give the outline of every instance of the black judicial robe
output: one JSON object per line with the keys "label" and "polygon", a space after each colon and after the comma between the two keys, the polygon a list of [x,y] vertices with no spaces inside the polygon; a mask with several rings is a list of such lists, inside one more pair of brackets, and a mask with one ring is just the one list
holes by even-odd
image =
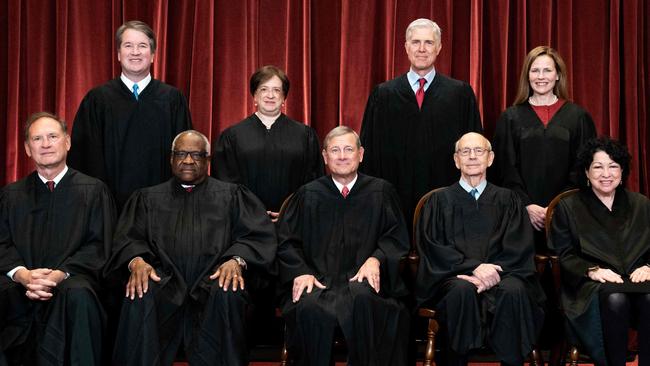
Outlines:
{"label": "black judicial robe", "polygon": [[[382,324],[374,332],[383,332],[384,341],[390,346],[376,352],[388,358],[382,362],[390,364],[392,357],[399,353],[400,341],[407,334],[398,334],[400,330],[396,324],[408,317],[405,312],[395,311],[404,308],[394,298],[406,295],[407,290],[398,272],[400,259],[407,254],[409,247],[407,228],[400,210],[398,197],[390,184],[380,179],[361,174],[345,200],[329,176],[324,176],[301,187],[294,195],[280,221],[278,250],[280,295],[284,316],[293,317],[299,303],[305,301],[306,293],[297,304],[292,303],[292,288],[294,277],[306,274],[314,275],[328,289],[320,291],[315,287],[313,293],[319,293],[317,301],[325,307],[336,313],[337,320],[347,338],[348,329],[352,326],[352,310],[355,292],[349,280],[354,276],[366,260],[372,256],[380,261],[380,291],[379,296],[392,311],[382,319],[372,319],[367,326]],[[312,333],[309,337],[321,339],[328,356],[332,341]],[[392,358],[396,365],[402,360]],[[287,319],[288,326],[292,323],[292,319]]]}
{"label": "black judicial robe", "polygon": [[[504,271],[500,273],[502,283],[512,276],[524,283],[530,303],[540,307],[545,298],[544,294],[535,275],[533,238],[528,216],[515,192],[489,183],[477,201],[463,189],[458,182],[433,194],[423,207],[420,218],[417,223],[416,240],[420,256],[417,278],[416,300],[419,305],[430,301],[437,302],[444,296],[445,282],[461,274],[472,275],[473,270],[482,263],[490,263],[500,265]],[[530,310],[526,309],[524,313],[533,314],[538,318],[533,317],[519,320],[521,328],[512,330],[512,335],[519,334],[523,337],[516,341],[524,352],[530,352],[541,327],[542,321],[541,309]],[[481,331],[471,337],[466,333],[464,338],[452,340],[452,349],[471,349],[470,345],[479,346],[483,343]],[[499,284],[481,295],[489,302],[488,308],[494,308],[492,290],[497,288]],[[495,339],[493,334],[491,342],[513,343],[512,340]],[[457,329],[463,329],[464,324],[457,324]]]}
{"label": "black judicial robe", "polygon": [[366,174],[385,179],[394,185],[399,195],[407,223],[411,223],[415,207],[420,197],[432,189],[447,186],[457,180],[458,174],[453,160],[454,144],[463,134],[473,131],[482,132],[481,120],[474,93],[469,84],[436,73],[431,85],[426,91],[421,111],[418,107],[414,92],[409,84],[406,74],[378,85],[372,92],[368,99],[361,129],[361,141],[365,149],[364,160],[359,169]]}
{"label": "black judicial robe", "polygon": [[[163,350],[179,332],[184,332],[186,342],[194,341],[198,326],[196,317],[212,316],[203,310],[213,288],[217,282],[209,279],[219,265],[235,256],[243,258],[247,264],[245,274],[247,289],[251,283],[250,279],[257,273],[266,273],[270,270],[275,256],[277,245],[274,227],[269,219],[261,202],[245,186],[222,182],[207,176],[205,181],[195,187],[192,192],[188,192],[173,178],[162,184],[136,191],[125,206],[116,229],[114,251],[107,267],[108,273],[120,273],[124,279],[128,278],[128,262],[138,255],[154,267],[161,280],[158,285],[151,281],[152,286],[157,286],[155,309],[159,323],[158,343]],[[141,319],[128,319],[122,316],[119,324],[135,327],[125,334],[118,332],[118,343],[122,340],[134,347],[151,347],[146,341],[144,345],[137,335],[141,332],[140,328],[149,326]],[[147,352],[151,349],[132,350],[128,352]]]}
{"label": "black judicial robe", "polygon": [[282,113],[269,130],[254,113],[253,114],[247,118],[223,131],[213,150],[211,175],[218,179],[229,182],[242,184],[249,188],[265,205],[267,210],[278,212],[285,198],[305,183],[323,175],[324,168],[317,135],[313,128],[291,119]]}
{"label": "black judicial robe", "polygon": [[535,204],[546,207],[555,196],[563,191],[576,186],[578,178],[575,169],[576,153],[586,140],[597,137],[592,117],[581,107],[570,102],[565,102],[545,127],[529,103],[525,102],[511,107],[504,111],[497,122],[493,145],[495,153],[494,170],[496,171],[495,182],[503,187],[515,190],[519,195],[524,205]]}
{"label": "black judicial robe", "polygon": [[89,91],[82,101],[75,117],[72,129],[72,146],[67,160],[70,166],[84,173],[102,180],[108,185],[114,195],[119,210],[136,189],[162,183],[171,177],[169,160],[172,140],[178,133],[192,128],[191,118],[186,99],[178,89],[154,79],[141,92],[137,101],[119,77]]}
{"label": "black judicial robe", "polygon": [[629,276],[635,269],[650,262],[650,200],[641,194],[618,188],[611,211],[597,198],[591,189],[585,188],[576,194],[565,198],[556,206],[552,222],[550,244],[560,257],[562,286],[561,299],[563,308],[574,333],[596,363],[606,364],[599,307],[598,292],[605,285],[590,279],[586,275],[588,268],[595,266],[608,268],[621,275],[625,282],[621,284],[606,284],[611,288],[616,288],[620,292],[635,292],[650,293],[650,281],[636,284],[629,281]]}
{"label": "black judicial robe", "polygon": [[[6,290],[14,284],[4,275],[17,266],[24,266],[29,269],[40,268],[58,269],[71,275],[60,283],[52,299],[42,302],[31,301],[24,296],[24,289],[20,285],[19,300],[24,300],[24,307],[29,309],[22,320],[13,318],[0,332],[1,351],[22,344],[30,334],[31,328],[35,328],[39,338],[39,362],[44,364],[63,365],[67,337],[72,337],[65,331],[70,325],[66,319],[66,304],[69,300],[66,284],[86,289],[95,299],[97,316],[102,319],[103,313],[98,297],[101,271],[110,253],[115,216],[115,207],[107,187],[101,181],[70,169],[51,193],[35,172],[22,179],[3,188],[0,197],[0,290]],[[48,322],[44,330],[36,326],[38,322]],[[98,348],[92,351],[99,354]],[[9,300],[3,297],[2,302]]]}

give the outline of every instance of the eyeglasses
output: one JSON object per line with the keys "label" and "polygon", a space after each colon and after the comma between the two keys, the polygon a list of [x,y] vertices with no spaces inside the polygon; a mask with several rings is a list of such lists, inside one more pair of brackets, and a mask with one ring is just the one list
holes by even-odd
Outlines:
{"label": "eyeglasses", "polygon": [[491,150],[486,148],[480,147],[475,147],[473,148],[466,148],[460,149],[455,152],[459,154],[459,155],[465,157],[470,155],[472,151],[474,152],[475,156],[483,156],[485,153],[490,151]]}
{"label": "eyeglasses", "polygon": [[280,88],[270,88],[265,86],[257,89],[257,91],[258,93],[266,95],[267,94],[277,95],[281,95],[283,94],[283,90]]}
{"label": "eyeglasses", "polygon": [[181,151],[173,150],[172,153],[174,158],[177,159],[181,160],[185,160],[188,155],[190,155],[193,160],[196,161],[203,159],[207,157],[207,152],[203,151]]}

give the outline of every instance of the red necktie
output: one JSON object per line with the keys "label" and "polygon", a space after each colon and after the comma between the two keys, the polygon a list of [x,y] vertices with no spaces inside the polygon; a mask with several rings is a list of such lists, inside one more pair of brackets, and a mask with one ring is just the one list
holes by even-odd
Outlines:
{"label": "red necktie", "polygon": [[416,93],[416,98],[419,108],[421,109],[424,98],[424,86],[426,82],[426,79],[424,78],[420,78],[419,81],[420,86]]}
{"label": "red necktie", "polygon": [[348,196],[349,192],[349,190],[347,186],[344,186],[342,189],[341,193],[344,198],[344,199]]}
{"label": "red necktie", "polygon": [[185,189],[188,193],[191,192],[192,192],[193,188],[194,187],[186,187]]}
{"label": "red necktie", "polygon": [[55,183],[54,181],[47,181],[46,183],[50,191],[52,192],[54,191]]}

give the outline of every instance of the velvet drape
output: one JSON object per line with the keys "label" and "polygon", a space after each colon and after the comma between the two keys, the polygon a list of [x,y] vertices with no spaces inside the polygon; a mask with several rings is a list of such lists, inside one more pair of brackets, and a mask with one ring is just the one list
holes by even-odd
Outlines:
{"label": "velvet drape", "polygon": [[408,71],[408,62],[403,48],[405,27],[415,18],[429,17],[442,27],[442,50],[435,67],[438,71],[469,82],[476,92],[486,133],[491,138],[498,115],[513,101],[523,58],[530,48],[546,43],[559,50],[567,62],[572,99],[592,113],[599,133],[621,139],[629,148],[634,160],[628,186],[648,194],[650,165],[648,154],[650,111],[650,6],[645,0],[373,0],[180,0],[0,0],[0,124],[0,142],[0,186],[26,175],[33,167],[23,151],[22,123],[31,113],[43,110],[55,112],[71,123],[81,98],[91,88],[120,74],[113,36],[117,27],[126,20],[139,19],[149,23],[157,34],[159,46],[154,59],[153,76],[179,88],[187,95],[196,128],[214,140],[222,130],[253,112],[253,102],[248,90],[249,75],[259,66],[272,63],[286,70],[291,82],[285,113],[315,127],[321,137],[334,126],[344,124],[359,130],[367,97],[373,85]]}

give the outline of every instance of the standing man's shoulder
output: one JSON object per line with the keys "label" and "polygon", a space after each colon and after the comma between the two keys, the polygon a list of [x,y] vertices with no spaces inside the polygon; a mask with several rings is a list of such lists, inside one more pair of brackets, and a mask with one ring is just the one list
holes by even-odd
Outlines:
{"label": "standing man's shoulder", "polygon": [[465,93],[470,92],[473,96],[474,92],[469,83],[461,80],[455,79],[437,72],[436,73],[432,86],[433,87],[448,92]]}
{"label": "standing man's shoulder", "polygon": [[406,73],[381,83],[375,86],[374,91],[377,92],[393,92],[399,89],[404,87],[408,87],[409,85]]}

